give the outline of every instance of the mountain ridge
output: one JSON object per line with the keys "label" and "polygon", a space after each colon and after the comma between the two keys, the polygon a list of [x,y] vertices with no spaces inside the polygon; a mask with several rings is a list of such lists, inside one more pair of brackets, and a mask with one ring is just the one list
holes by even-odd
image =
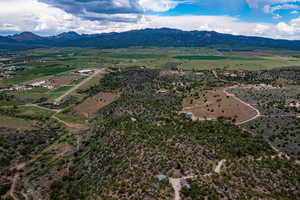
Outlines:
{"label": "mountain ridge", "polygon": [[[79,34],[75,32],[66,32],[53,36],[43,37],[30,32],[25,32],[6,37],[0,36],[0,49],[15,50],[22,50],[47,47],[45,48],[58,47],[78,47],[101,48],[124,48],[137,46],[146,47],[208,47],[229,49],[241,49],[250,48],[255,49],[260,48],[300,50],[300,40],[293,40],[275,39],[253,36],[249,36],[225,34],[212,31],[184,31],[177,29],[164,28],[156,29],[149,29],[133,30],[119,33],[115,32],[96,34]],[[16,45],[19,48],[15,48]]]}

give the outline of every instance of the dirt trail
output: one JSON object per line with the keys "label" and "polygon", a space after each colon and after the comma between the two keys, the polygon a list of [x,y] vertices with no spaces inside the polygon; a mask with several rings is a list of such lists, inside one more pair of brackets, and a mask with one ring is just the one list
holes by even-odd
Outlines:
{"label": "dirt trail", "polygon": [[81,82],[73,87],[62,95],[56,99],[54,100],[54,104],[59,104],[61,101],[63,99],[70,94],[78,89],[83,85],[95,77],[100,73],[102,73],[106,70],[104,69],[97,69],[92,75],[85,79]]}
{"label": "dirt trail", "polygon": [[52,118],[62,123],[66,126],[70,128],[73,128],[78,129],[83,127],[84,126],[80,124],[70,123],[67,122],[62,120],[55,115],[53,115]]}
{"label": "dirt trail", "polygon": [[12,184],[10,189],[9,194],[14,200],[18,200],[18,198],[14,195],[17,183],[18,180],[20,175],[18,174],[20,173],[16,173],[12,180]]}
{"label": "dirt trail", "polygon": [[262,116],[259,110],[254,107],[248,103],[244,102],[244,101],[237,97],[235,96],[237,95],[228,92],[227,90],[233,88],[237,87],[238,86],[234,86],[224,89],[224,93],[228,96],[229,96],[235,99],[241,103],[249,107],[256,112],[256,115],[249,119],[235,124],[237,125],[241,125],[256,119]]}
{"label": "dirt trail", "polygon": [[[197,178],[197,176],[190,175],[192,176],[187,176],[180,178],[169,178],[169,182],[172,186],[174,191],[174,200],[181,200],[180,194],[181,188],[182,190],[182,185],[181,180],[191,179],[193,178]],[[226,160],[224,159],[220,161],[219,161],[217,165],[213,171],[214,172],[218,174],[220,174],[223,166],[225,164]],[[204,177],[208,177],[212,175],[214,173],[208,173],[204,175],[202,176]]]}
{"label": "dirt trail", "polygon": [[187,180],[185,179],[195,178],[195,176],[185,176],[187,177],[177,178],[169,178],[169,182],[172,186],[174,190],[174,200],[181,200],[180,193],[180,191],[182,188],[181,180]]}
{"label": "dirt trail", "polygon": [[219,161],[219,162],[215,169],[214,170],[215,173],[220,174],[221,172],[222,167],[226,161],[224,158],[223,160]]}
{"label": "dirt trail", "polygon": [[63,111],[59,109],[52,109],[45,107],[40,106],[36,104],[26,104],[22,106],[29,107],[34,107],[46,110],[58,113],[59,112]]}

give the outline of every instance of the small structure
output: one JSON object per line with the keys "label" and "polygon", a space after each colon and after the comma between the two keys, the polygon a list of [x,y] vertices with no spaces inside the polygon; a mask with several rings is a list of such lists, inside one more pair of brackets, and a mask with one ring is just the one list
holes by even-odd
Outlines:
{"label": "small structure", "polygon": [[37,81],[39,82],[34,82],[30,84],[30,86],[35,87],[39,87],[46,83],[46,81]]}
{"label": "small structure", "polygon": [[134,122],[138,121],[137,120],[136,118],[131,117],[130,120]]}
{"label": "small structure", "polygon": [[188,182],[187,181],[187,180],[182,178],[181,180],[180,178],[180,184],[182,185],[189,186]]}
{"label": "small structure", "polygon": [[185,116],[189,118],[193,118],[194,116],[195,115],[191,112],[187,112],[186,114],[185,112]]}
{"label": "small structure", "polygon": [[161,181],[167,178],[165,175],[159,175],[155,176],[157,177],[159,181]]}
{"label": "small structure", "polygon": [[77,73],[82,74],[88,74],[94,71],[95,70],[87,69],[83,69],[85,70],[81,70],[77,71]]}
{"label": "small structure", "polygon": [[210,117],[203,117],[205,118],[200,118],[197,120],[202,121],[212,121],[214,119]]}

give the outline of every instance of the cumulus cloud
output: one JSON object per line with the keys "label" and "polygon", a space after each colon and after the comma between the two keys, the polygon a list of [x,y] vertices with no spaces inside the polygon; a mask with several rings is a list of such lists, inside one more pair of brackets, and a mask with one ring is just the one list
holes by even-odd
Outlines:
{"label": "cumulus cloud", "polygon": [[[152,28],[159,28],[166,27],[187,30],[207,30],[239,35],[261,36],[265,37],[280,38],[297,39],[300,34],[300,18],[296,18],[288,22],[279,22],[279,24],[247,22],[241,21],[238,17],[224,16],[207,16],[195,15],[173,16],[168,16],[156,14],[147,14],[146,10],[150,10],[159,12],[170,9],[177,5],[174,1],[168,0],[157,0],[157,2],[165,2],[164,6],[156,4],[149,0],[139,0],[139,4],[138,8],[143,10],[143,12],[104,13],[95,12],[86,8],[81,14],[89,17],[84,18],[69,12],[64,9],[35,0],[11,0],[9,1],[0,1],[0,33],[28,31],[32,31],[39,34],[46,35],[52,35],[67,31],[74,31],[88,34],[97,33],[126,31],[135,29]],[[121,8],[132,5],[126,0],[119,0],[114,2],[113,6]],[[80,0],[77,2],[88,2],[84,0]],[[188,2],[183,0],[180,2]]]}
{"label": "cumulus cloud", "polygon": [[[66,12],[63,10],[58,8],[52,7],[47,4],[39,2],[35,0],[11,0],[9,1],[0,1],[0,31],[34,31],[41,34],[54,34],[62,32],[71,30],[76,31],[82,33],[92,33],[116,31],[124,31],[134,29],[142,28],[140,23],[131,23],[122,21],[106,20],[102,20],[98,21],[83,19]],[[134,18],[132,21],[143,21],[142,17],[135,20],[135,16],[128,14],[114,14],[110,15],[101,15],[102,18]]]}
{"label": "cumulus cloud", "polygon": [[[84,18],[91,20],[96,20],[103,19],[102,15],[106,15],[125,14],[134,14],[139,15],[137,14],[142,14],[147,11],[160,12],[164,12],[176,7],[180,3],[184,3],[189,2],[186,0],[37,0],[39,1],[60,9],[79,17]],[[123,19],[119,16],[116,21],[120,21]],[[128,17],[124,17],[124,21],[128,21]],[[114,21],[114,16],[110,20]]]}

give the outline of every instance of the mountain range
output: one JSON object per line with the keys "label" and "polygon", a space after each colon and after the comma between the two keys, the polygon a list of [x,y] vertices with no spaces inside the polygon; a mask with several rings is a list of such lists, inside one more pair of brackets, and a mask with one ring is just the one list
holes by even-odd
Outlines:
{"label": "mountain range", "polygon": [[79,34],[75,32],[67,32],[54,36],[42,37],[30,32],[25,32],[9,36],[0,36],[0,50],[24,50],[38,48],[65,47],[78,47],[101,48],[124,48],[137,46],[142,47],[211,47],[226,50],[233,50],[237,49],[241,50],[245,50],[261,48],[273,49],[277,49],[300,50],[300,40],[281,40],[259,37],[224,34],[212,31],[185,31],[174,29],[163,28],[159,29],[151,29],[135,30],[118,33],[114,32],[110,33],[96,34],[86,35],[88,34]]}

